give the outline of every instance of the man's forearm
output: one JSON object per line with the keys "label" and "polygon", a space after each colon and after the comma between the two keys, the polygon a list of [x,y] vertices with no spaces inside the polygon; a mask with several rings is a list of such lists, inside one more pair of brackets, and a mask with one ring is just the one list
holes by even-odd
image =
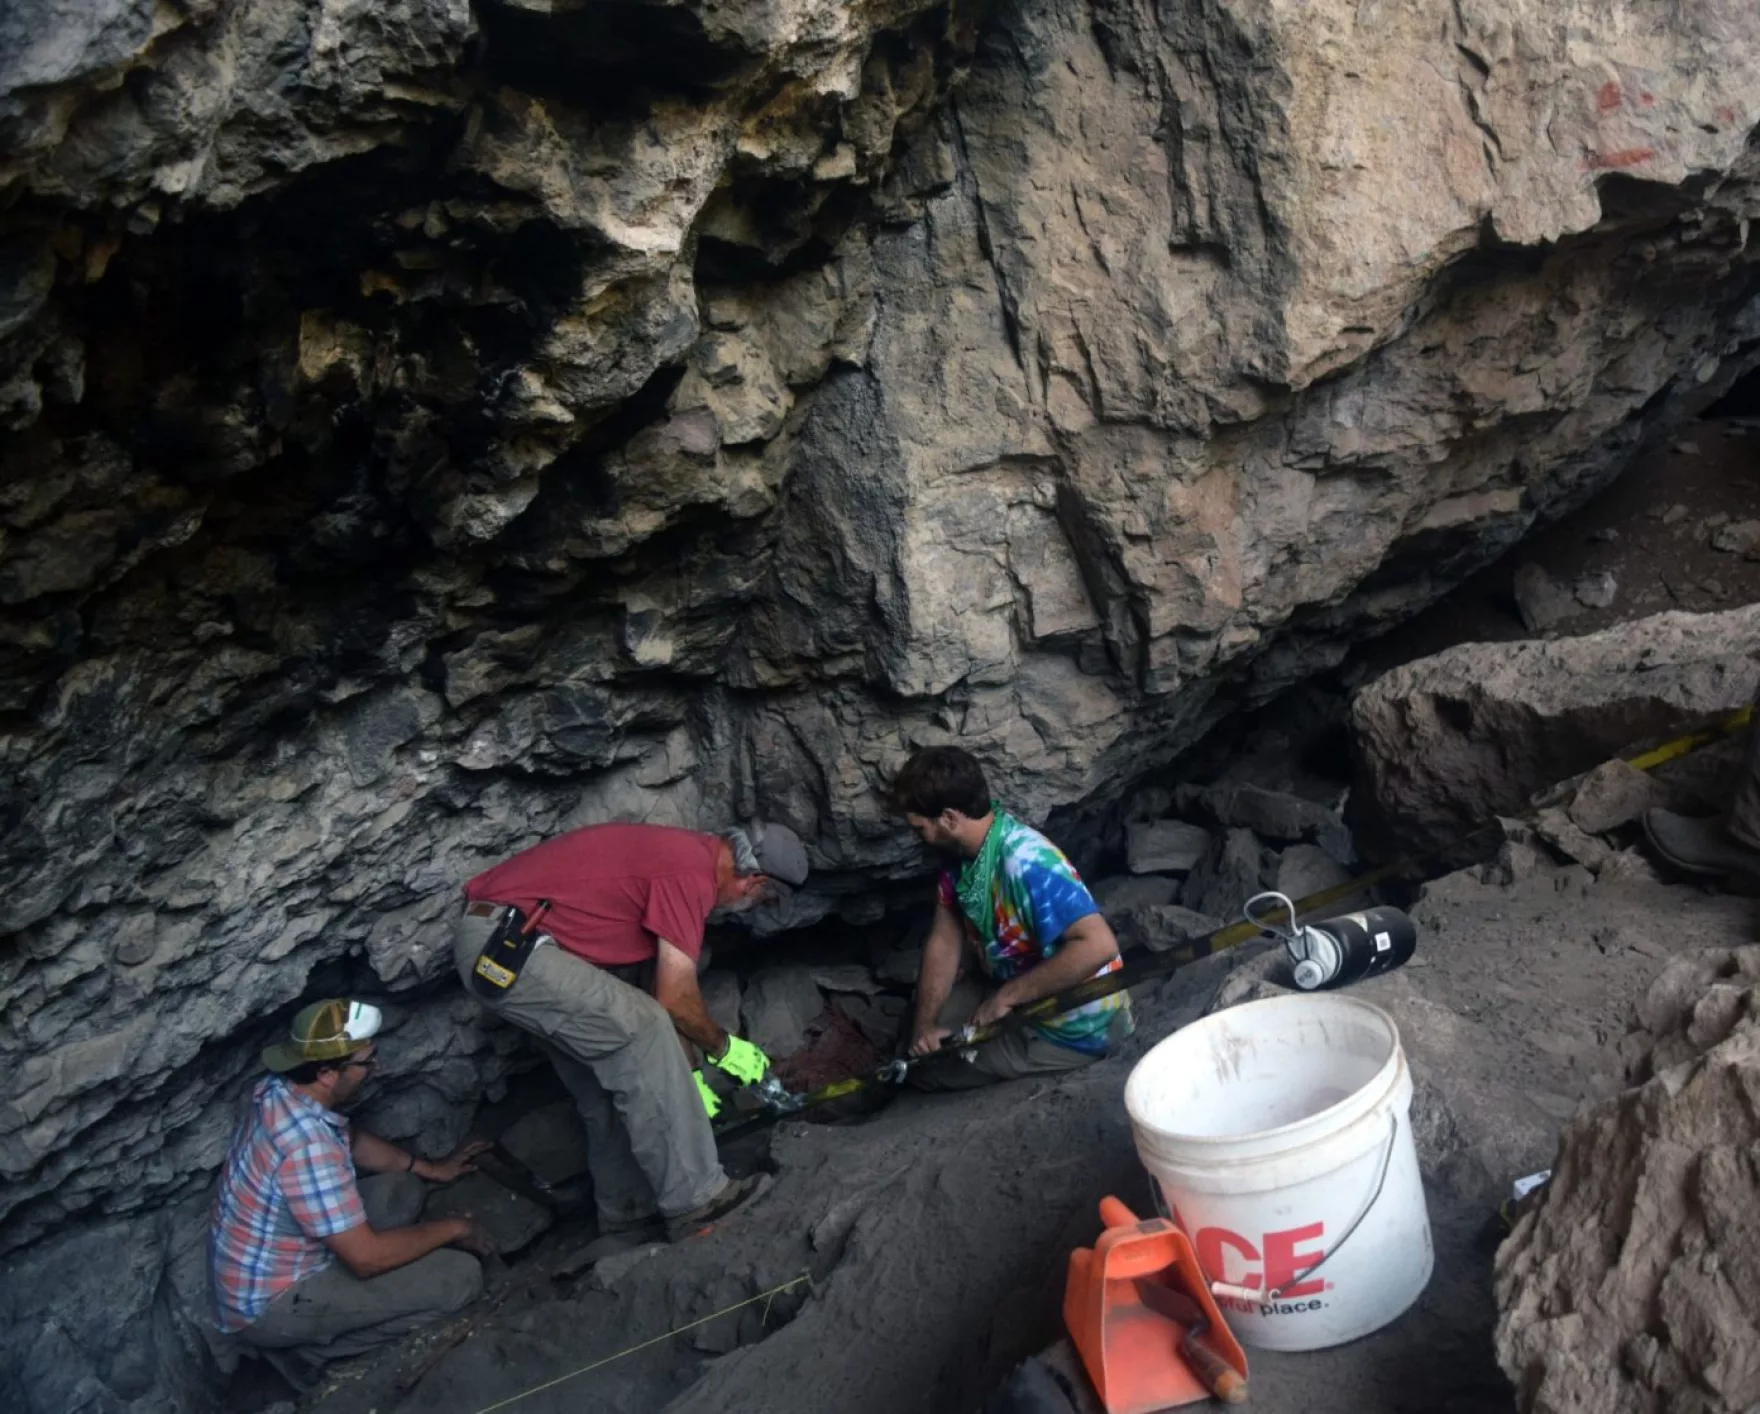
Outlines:
{"label": "man's forearm", "polygon": [[959,962],[959,940],[956,934],[949,936],[942,928],[933,928],[925,946],[918,979],[915,1019],[915,1030],[918,1034],[937,1025],[940,1013],[948,998],[958,974]]}
{"label": "man's forearm", "polygon": [[686,952],[663,937],[659,937],[651,993],[669,1015],[679,1036],[703,1049],[706,1054],[718,1056],[725,1053],[728,1035],[709,1013],[703,1001],[698,981],[696,956]]}
{"label": "man's forearm", "polygon": [[720,1056],[725,1052],[729,1035],[708,1012],[699,991],[685,992],[681,990],[656,997],[667,1012],[680,1035],[703,1050],[707,1056]]}
{"label": "man's forearm", "polygon": [[999,991],[1012,1008],[1019,1008],[1056,993],[1087,979],[1118,955],[1117,944],[1107,929],[1103,934],[1092,934],[1070,941],[1051,958],[1008,982]]}
{"label": "man's forearm", "polygon": [[372,1232],[368,1240],[348,1243],[346,1252],[338,1252],[352,1274],[364,1280],[401,1268],[464,1236],[470,1229],[469,1222],[461,1218],[452,1218]]}
{"label": "man's forearm", "polygon": [[403,1172],[411,1169],[414,1158],[411,1153],[359,1128],[353,1130],[351,1140],[352,1155],[357,1167],[375,1173]]}
{"label": "man's forearm", "polygon": [[417,1260],[446,1245],[462,1235],[468,1224],[463,1219],[445,1219],[385,1230],[376,1234],[380,1240],[383,1265],[382,1270],[391,1270]]}

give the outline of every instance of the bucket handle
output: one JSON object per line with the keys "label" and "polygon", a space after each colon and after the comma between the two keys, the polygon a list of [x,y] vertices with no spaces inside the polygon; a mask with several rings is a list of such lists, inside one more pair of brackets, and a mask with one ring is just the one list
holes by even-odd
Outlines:
{"label": "bucket handle", "polygon": [[[1399,1121],[1397,1113],[1390,1113],[1390,1134],[1383,1151],[1378,1173],[1373,1190],[1364,1206],[1339,1239],[1314,1264],[1295,1274],[1290,1284],[1307,1280],[1344,1246],[1373,1209],[1384,1189],[1398,1135]],[[1282,1297],[1284,1288],[1279,1288],[1265,1292],[1264,1299],[1274,1302]]]}

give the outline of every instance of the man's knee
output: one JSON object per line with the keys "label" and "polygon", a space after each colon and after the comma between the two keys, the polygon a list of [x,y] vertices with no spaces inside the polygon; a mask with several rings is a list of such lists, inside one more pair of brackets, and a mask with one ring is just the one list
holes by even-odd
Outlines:
{"label": "man's knee", "polygon": [[645,1064],[659,1059],[669,1050],[682,1060],[683,1054],[679,1046],[676,1028],[670,1015],[655,998],[627,984],[615,981],[602,1001],[616,1029],[627,1038],[619,1048],[631,1059]]}
{"label": "man's knee", "polygon": [[1085,1051],[1037,1036],[1029,1038],[1019,1051],[1008,1058],[1009,1069],[1006,1078],[1022,1078],[1055,1075],[1087,1068],[1106,1058],[1106,1051]]}
{"label": "man's knee", "polygon": [[359,1180],[358,1186],[363,1208],[371,1225],[376,1229],[407,1226],[417,1221],[425,1202],[426,1186],[420,1178],[409,1172],[372,1174]]}
{"label": "man's knee", "polygon": [[949,1030],[957,1030],[966,1025],[985,998],[987,989],[982,979],[970,974],[958,976],[937,1014],[936,1025]]}
{"label": "man's knee", "polygon": [[632,1005],[639,1019],[642,1034],[669,1040],[675,1035],[676,1029],[669,1013],[653,996],[628,987],[630,995],[627,999]]}
{"label": "man's knee", "polygon": [[430,1255],[426,1260],[433,1265],[432,1277],[435,1309],[444,1314],[451,1314],[468,1305],[481,1294],[484,1282],[482,1265],[474,1255],[455,1249],[444,1249]]}

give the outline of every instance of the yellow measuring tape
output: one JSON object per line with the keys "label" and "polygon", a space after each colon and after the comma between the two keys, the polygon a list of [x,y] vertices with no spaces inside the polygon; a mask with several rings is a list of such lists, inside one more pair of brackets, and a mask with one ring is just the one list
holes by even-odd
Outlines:
{"label": "yellow measuring tape", "polygon": [[1700,732],[1678,738],[1639,755],[1628,759],[1627,764],[1641,771],[1648,771],[1710,743],[1737,732],[1751,723],[1753,716],[1753,707],[1747,707],[1730,714],[1715,725]]}
{"label": "yellow measuring tape", "polygon": [[487,1414],[504,1409],[532,1395],[554,1388],[602,1367],[761,1301],[766,1303],[763,1319],[768,1321],[769,1303],[776,1296],[811,1280],[809,1273],[802,1273],[794,1279],[664,1333],[600,1359],[578,1369],[483,1407],[475,1414]]}

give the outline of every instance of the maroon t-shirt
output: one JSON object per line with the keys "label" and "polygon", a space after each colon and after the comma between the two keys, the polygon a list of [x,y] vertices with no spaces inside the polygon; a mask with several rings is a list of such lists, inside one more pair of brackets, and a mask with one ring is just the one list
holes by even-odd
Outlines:
{"label": "maroon t-shirt", "polygon": [[663,937],[695,960],[702,949],[705,919],[715,904],[718,837],[676,828],[636,824],[606,824],[576,829],[528,849],[468,881],[464,890],[467,900],[515,905],[529,915],[541,898],[552,902],[539,927],[565,949],[606,968],[647,961],[657,956],[656,937]]}

